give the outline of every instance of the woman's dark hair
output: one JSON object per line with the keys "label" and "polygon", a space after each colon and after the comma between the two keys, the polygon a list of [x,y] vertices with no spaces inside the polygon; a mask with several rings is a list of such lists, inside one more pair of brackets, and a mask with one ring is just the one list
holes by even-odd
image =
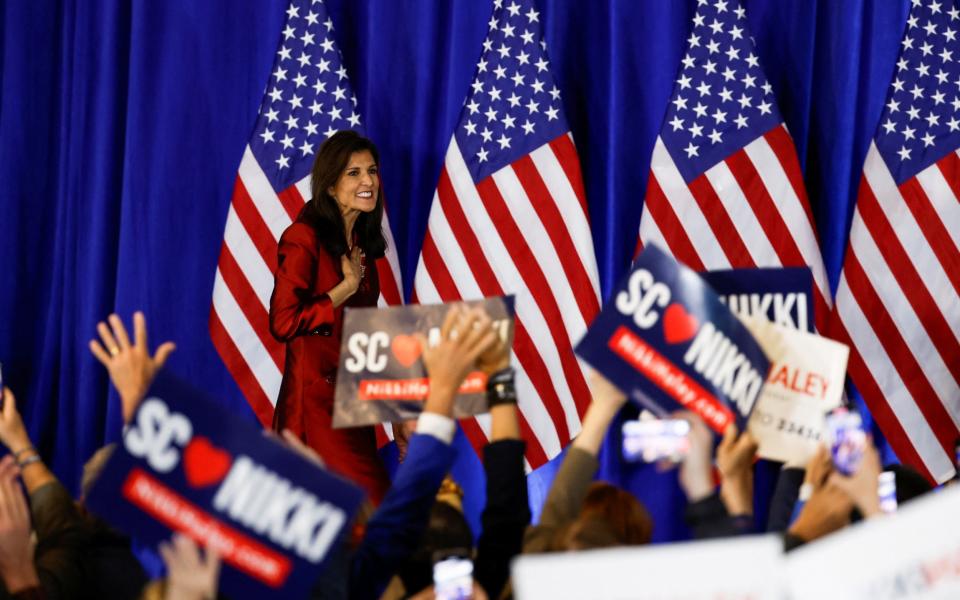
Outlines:
{"label": "woman's dark hair", "polygon": [[465,517],[458,509],[442,501],[436,501],[432,507],[428,525],[421,538],[418,548],[407,559],[398,574],[407,592],[411,594],[417,593],[432,583],[433,565],[438,553],[449,550],[473,550],[473,534]]}
{"label": "woman's dark hair", "polygon": [[[347,253],[348,245],[344,230],[344,223],[338,203],[326,191],[335,184],[348,165],[351,156],[357,152],[368,151],[379,166],[379,154],[372,141],[351,130],[344,130],[334,134],[321,145],[311,170],[311,198],[300,213],[300,219],[314,227],[320,244],[335,258]],[[369,259],[376,259],[385,255],[386,243],[381,228],[383,210],[382,187],[378,186],[376,204],[373,211],[359,214],[354,227],[359,245]]]}
{"label": "woman's dark hair", "polygon": [[652,539],[653,521],[643,504],[628,492],[605,482],[594,482],[589,488],[581,508],[580,519],[599,519],[607,522],[611,530],[622,545],[640,545],[649,543]]}

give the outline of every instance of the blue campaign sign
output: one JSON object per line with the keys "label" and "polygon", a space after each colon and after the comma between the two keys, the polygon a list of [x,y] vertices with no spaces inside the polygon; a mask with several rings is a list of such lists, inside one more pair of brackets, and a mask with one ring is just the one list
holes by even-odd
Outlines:
{"label": "blue campaign sign", "polygon": [[734,313],[743,316],[761,316],[778,325],[814,333],[813,275],[809,267],[736,269],[705,272],[700,274]]}
{"label": "blue campaign sign", "polygon": [[86,502],[89,508],[110,523],[145,544],[154,546],[170,538],[173,531],[183,532],[204,547],[217,549],[222,559],[220,590],[232,598],[274,598],[305,597],[364,497],[360,489],[312,463],[254,425],[224,411],[189,386],[161,373],[142,403]]}
{"label": "blue campaign sign", "polygon": [[767,357],[749,332],[698,274],[652,245],[645,248],[577,347],[576,353],[631,397],[662,412],[681,407],[697,412],[716,432],[722,432],[732,420],[742,432],[770,369]]}

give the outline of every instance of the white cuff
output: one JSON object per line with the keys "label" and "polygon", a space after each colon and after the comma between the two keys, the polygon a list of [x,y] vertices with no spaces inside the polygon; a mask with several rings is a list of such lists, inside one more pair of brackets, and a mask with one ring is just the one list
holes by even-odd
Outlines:
{"label": "white cuff", "polygon": [[427,412],[423,412],[419,417],[417,422],[416,433],[430,435],[434,437],[439,441],[449,445],[452,443],[456,427],[455,421],[448,417],[437,413]]}

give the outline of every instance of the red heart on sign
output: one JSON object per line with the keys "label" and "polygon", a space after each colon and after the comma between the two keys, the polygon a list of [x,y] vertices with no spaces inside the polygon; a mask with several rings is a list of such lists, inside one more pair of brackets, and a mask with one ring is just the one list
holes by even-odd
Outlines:
{"label": "red heart on sign", "polygon": [[664,336],[666,341],[671,344],[681,343],[690,340],[696,333],[699,326],[699,321],[694,316],[687,313],[683,306],[678,303],[674,303],[667,307],[664,313]]}
{"label": "red heart on sign", "polygon": [[420,343],[414,336],[408,335],[396,335],[391,344],[391,349],[394,355],[401,364],[405,367],[410,367],[420,356],[422,352],[422,348]]}
{"label": "red heart on sign", "polygon": [[226,451],[216,447],[205,437],[195,436],[185,448],[183,455],[184,470],[187,481],[192,487],[204,487],[212,485],[222,480],[229,470],[232,463],[232,456]]}

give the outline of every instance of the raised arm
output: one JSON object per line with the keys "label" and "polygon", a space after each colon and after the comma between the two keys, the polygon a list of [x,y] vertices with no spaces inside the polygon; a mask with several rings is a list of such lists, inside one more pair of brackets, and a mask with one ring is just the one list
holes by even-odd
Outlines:
{"label": "raised arm", "polygon": [[578,516],[589,486],[599,466],[597,455],[607,430],[626,400],[622,392],[595,371],[591,377],[591,387],[593,399],[583,419],[581,432],[570,447],[552,484],[537,526],[528,529],[524,538],[524,552],[541,552],[547,550],[555,531]]}
{"label": "raised arm", "polygon": [[163,366],[170,355],[175,349],[175,345],[169,341],[161,344],[152,356],[149,352],[146,321],[142,312],[138,311],[133,315],[134,333],[134,341],[131,343],[126,329],[121,319],[114,313],[108,317],[109,326],[104,322],[98,323],[97,330],[100,337],[100,341],[94,339],[89,342],[89,348],[98,361],[105,366],[121,400],[122,417],[125,424],[129,423],[157,373]]}
{"label": "raised arm", "polygon": [[423,358],[429,378],[429,393],[410,443],[407,458],[399,467],[394,482],[380,506],[367,524],[365,536],[352,561],[350,581],[350,596],[359,598],[378,597],[401,563],[414,552],[427,525],[434,499],[441,482],[453,463],[455,452],[451,446],[456,424],[452,417],[454,399],[463,380],[474,368],[478,357],[495,343],[496,335],[490,326],[490,320],[483,311],[470,310],[465,312],[454,308],[448,314],[441,331],[441,342],[431,349],[422,335],[419,339],[424,348]]}
{"label": "raised arm", "polygon": [[479,538],[475,567],[475,578],[490,598],[498,598],[509,576],[510,560],[522,551],[524,531],[531,519],[524,462],[525,443],[521,440],[513,369],[509,365],[509,347],[502,338],[491,350],[480,357],[477,365],[489,375],[487,398],[491,416],[491,438],[484,450],[484,466],[486,478],[486,503],[481,518],[482,531]]}

